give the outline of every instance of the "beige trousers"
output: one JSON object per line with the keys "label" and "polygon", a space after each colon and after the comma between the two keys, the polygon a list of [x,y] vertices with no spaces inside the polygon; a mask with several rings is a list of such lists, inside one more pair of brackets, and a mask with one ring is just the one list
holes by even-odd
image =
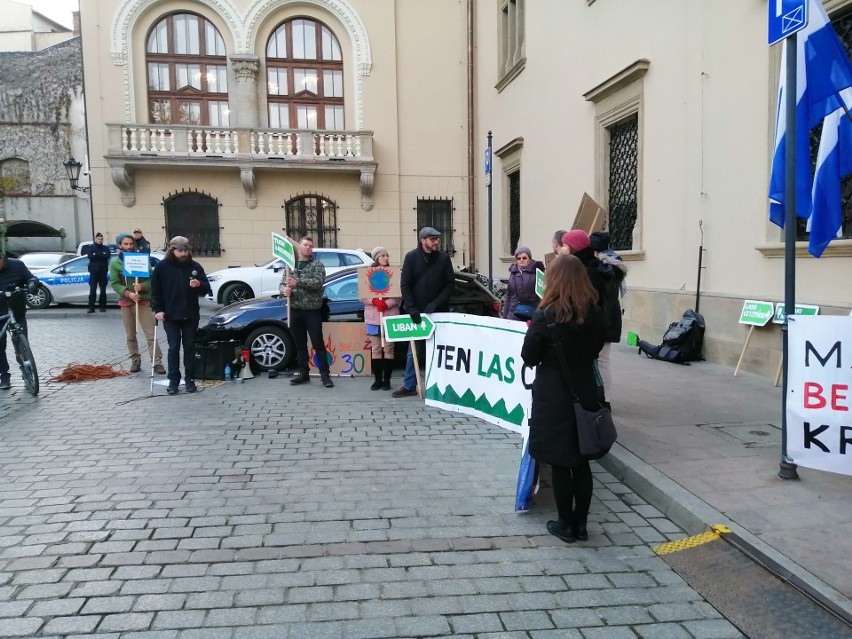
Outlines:
{"label": "beige trousers", "polygon": [[[136,305],[121,306],[122,317],[127,340],[128,353],[131,359],[141,359],[137,337],[136,314]],[[148,348],[147,354],[148,358],[155,347],[154,340],[154,316],[150,306],[139,305],[138,320],[146,339]],[[157,342],[154,360],[154,365],[161,364],[162,354],[159,344]]]}
{"label": "beige trousers", "polygon": [[388,359],[393,360],[394,356],[394,342],[385,342],[384,348],[382,345],[382,340],[380,335],[369,335],[368,337],[371,347],[371,355],[373,359],[382,359],[384,354],[384,359]]}

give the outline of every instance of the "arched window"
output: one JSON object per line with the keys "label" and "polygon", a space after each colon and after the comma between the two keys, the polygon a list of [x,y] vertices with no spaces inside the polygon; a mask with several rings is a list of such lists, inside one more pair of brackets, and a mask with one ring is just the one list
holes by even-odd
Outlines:
{"label": "arched window", "polygon": [[221,256],[219,217],[219,204],[216,199],[206,194],[197,192],[184,192],[172,195],[164,200],[167,239],[177,236],[183,236],[190,240],[192,253],[197,256]]}
{"label": "arched window", "polygon": [[267,92],[269,123],[270,128],[320,130],[344,130],[343,68],[341,48],[337,38],[326,25],[308,18],[296,18],[284,22],[272,34],[267,43],[266,63],[267,73]]}
{"label": "arched window", "polygon": [[295,239],[305,236],[309,236],[313,238],[316,247],[337,248],[336,203],[322,196],[314,195],[305,195],[293,198],[285,204],[286,214],[286,230],[289,236]]}
{"label": "arched window", "polygon": [[188,13],[177,13],[165,17],[153,27],[148,36],[146,54],[148,84],[149,116],[152,123],[222,126],[229,126],[226,52],[223,38],[211,22],[200,16]]}

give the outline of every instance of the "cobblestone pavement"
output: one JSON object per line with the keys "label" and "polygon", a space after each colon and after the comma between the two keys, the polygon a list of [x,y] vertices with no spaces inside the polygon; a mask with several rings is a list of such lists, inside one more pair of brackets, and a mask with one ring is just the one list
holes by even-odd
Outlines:
{"label": "cobblestone pavement", "polygon": [[[518,436],[469,417],[428,409],[416,399],[392,400],[389,393],[369,392],[366,379],[340,379],[331,391],[313,383],[296,391],[283,379],[256,378],[243,384],[223,384],[193,395],[166,396],[162,386],[149,398],[148,363],[140,375],[69,385],[47,383],[38,399],[28,398],[17,377],[0,415],[0,635],[183,638],[346,638],[411,637],[633,639],[723,639],[743,636],[650,550],[653,544],[683,537],[683,533],[659,512],[596,466],[589,542],[567,545],[544,532],[545,521],[556,516],[550,507],[538,507],[523,515],[512,512],[520,444]],[[42,376],[71,362],[99,363],[123,358],[123,328],[111,311],[107,316],[32,320],[29,329]]]}

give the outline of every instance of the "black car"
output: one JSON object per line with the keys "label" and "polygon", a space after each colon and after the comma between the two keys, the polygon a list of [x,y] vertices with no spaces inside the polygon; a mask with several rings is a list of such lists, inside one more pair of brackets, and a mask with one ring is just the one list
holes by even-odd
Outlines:
{"label": "black car", "polygon": [[[251,352],[254,371],[276,370],[281,371],[291,366],[295,359],[294,342],[287,326],[287,309],[283,299],[278,297],[264,297],[232,304],[221,309],[209,318],[208,324],[199,329],[197,341],[202,344],[218,341],[236,340]],[[333,321],[363,321],[363,305],[358,298],[358,269],[353,268],[337,272],[328,277],[324,285],[324,303],[325,319]],[[450,302],[450,311],[495,317],[499,315],[500,301],[470,274],[457,271],[454,293]]]}

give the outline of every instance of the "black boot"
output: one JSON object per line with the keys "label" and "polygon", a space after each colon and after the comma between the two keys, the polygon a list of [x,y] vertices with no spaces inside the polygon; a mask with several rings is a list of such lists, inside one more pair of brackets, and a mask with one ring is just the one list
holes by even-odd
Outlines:
{"label": "black boot", "polygon": [[384,364],[383,369],[383,377],[382,390],[391,390],[391,379],[393,368],[394,361],[392,358],[382,360]]}
{"label": "black boot", "polygon": [[382,386],[382,382],[383,366],[384,360],[380,359],[373,358],[371,361],[372,366],[372,370],[374,374],[375,379],[374,383],[370,387],[370,391],[375,391],[379,390]]}
{"label": "black boot", "polygon": [[579,541],[584,541],[588,540],[587,523],[586,517],[582,517],[575,513],[573,513],[571,530],[574,537]]}

